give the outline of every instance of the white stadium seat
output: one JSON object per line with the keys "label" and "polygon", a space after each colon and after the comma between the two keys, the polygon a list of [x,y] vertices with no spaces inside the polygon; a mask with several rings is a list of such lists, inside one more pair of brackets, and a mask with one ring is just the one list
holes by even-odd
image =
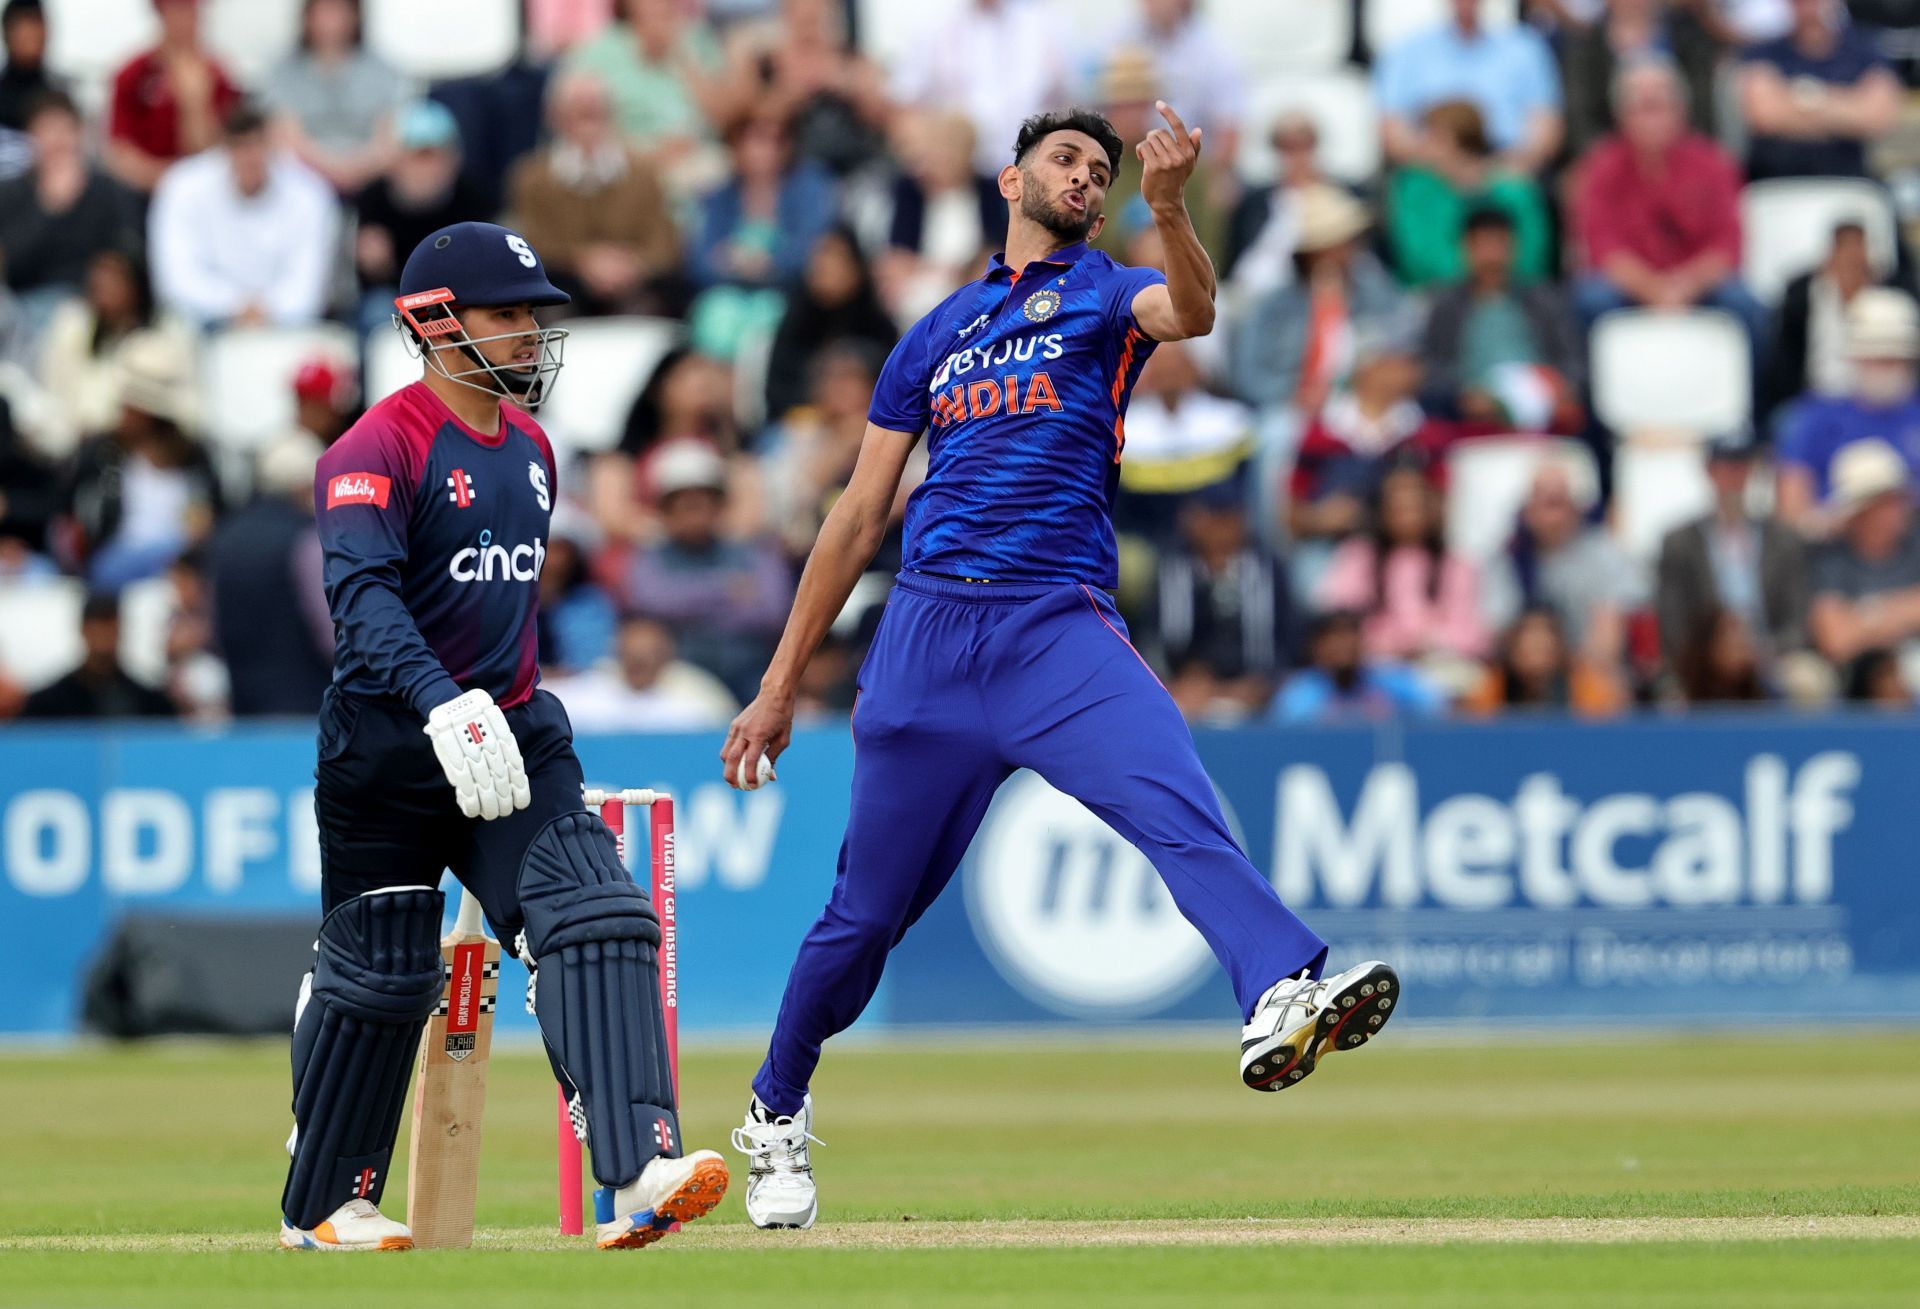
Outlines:
{"label": "white stadium seat", "polygon": [[548,401],[537,416],[563,460],[566,452],[597,452],[615,447],[622,436],[629,411],[663,356],[682,339],[683,328],[671,320],[641,317],[573,319],[565,324],[570,334],[564,344],[564,366]]}
{"label": "white stadium seat", "polygon": [[364,338],[362,356],[365,386],[363,404],[368,407],[421,378],[422,366],[418,358],[412,354],[397,330],[390,327],[377,327]]}
{"label": "white stadium seat", "polygon": [[1474,439],[1455,444],[1448,452],[1448,546],[1454,552],[1480,562],[1504,549],[1537,469],[1549,461],[1566,469],[1578,498],[1588,502],[1597,497],[1598,475],[1590,448],[1577,441],[1555,438],[1520,436],[1508,438]]}
{"label": "white stadium seat", "polygon": [[1869,255],[1877,272],[1884,274],[1892,270],[1896,256],[1895,222],[1886,194],[1874,183],[1860,179],[1810,178],[1768,180],[1748,185],[1742,192],[1743,276],[1750,290],[1768,304],[1777,302],[1790,279],[1814,269],[1829,252],[1834,224],[1845,219],[1859,220],[1866,230]]}
{"label": "white stadium seat", "polygon": [[1292,0],[1291,4],[1271,0],[1203,0],[1202,13],[1229,42],[1249,76],[1280,68],[1300,70],[1328,70],[1345,63],[1351,50],[1353,37],[1351,0]]}
{"label": "white stadium seat", "polygon": [[202,381],[202,412],[208,442],[219,450],[245,453],[285,431],[296,418],[292,382],[299,368],[315,356],[325,356],[351,369],[355,359],[355,338],[349,329],[328,323],[305,327],[231,329],[215,333],[205,344]]}
{"label": "white stadium seat", "polygon": [[1274,179],[1278,163],[1269,141],[1272,123],[1284,112],[1302,110],[1316,123],[1320,138],[1319,165],[1334,178],[1355,184],[1371,181],[1380,169],[1381,157],[1377,113],[1366,76],[1358,68],[1346,67],[1322,73],[1283,73],[1258,80],[1250,90],[1248,116],[1239,151],[1238,171],[1249,184],[1264,184]]}
{"label": "white stadium seat", "polygon": [[1614,494],[1612,508],[1614,534],[1622,546],[1637,558],[1649,562],[1656,558],[1663,538],[1672,529],[1705,514],[1712,508],[1713,494],[1700,448],[1696,445],[1629,441],[1619,444],[1614,455]]}
{"label": "white stadium seat", "polygon": [[205,0],[202,27],[205,40],[235,78],[247,86],[262,87],[269,73],[299,45],[303,0]]}
{"label": "white stadium seat", "polygon": [[[1369,49],[1376,57],[1405,38],[1448,21],[1450,7],[1449,0],[1364,0],[1364,28]],[[1480,11],[1483,26],[1492,29],[1510,25],[1518,16],[1518,0],[1481,0]],[[1326,0],[1305,0],[1310,4]]]}
{"label": "white stadium seat", "polygon": [[520,0],[364,0],[365,44],[405,74],[425,81],[486,75],[508,67],[519,55],[521,39]]}
{"label": "white stadium seat", "polygon": [[136,680],[153,687],[165,686],[167,678],[167,635],[178,600],[173,580],[164,574],[129,584],[120,593],[121,634],[120,657],[125,670]]}
{"label": "white stadium seat", "polygon": [[83,584],[73,579],[55,579],[0,582],[0,673],[31,691],[58,679],[78,664],[83,652],[78,626],[85,593]]}
{"label": "white stadium seat", "polygon": [[157,41],[158,26],[151,0],[44,0],[49,37],[48,66],[57,74],[80,84],[98,83],[110,78],[122,64]]}
{"label": "white stadium seat", "polygon": [[1751,415],[1750,346],[1738,320],[1729,314],[1708,310],[1677,312],[1626,310],[1602,315],[1591,335],[1591,373],[1595,408],[1600,418],[1621,437],[1651,431],[1707,436],[1732,432],[1744,426]]}

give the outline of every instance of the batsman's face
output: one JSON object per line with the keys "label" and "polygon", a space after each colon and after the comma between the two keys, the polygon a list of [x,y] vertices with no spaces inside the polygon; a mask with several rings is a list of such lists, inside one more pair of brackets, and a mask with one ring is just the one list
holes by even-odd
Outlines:
{"label": "batsman's face", "polygon": [[1018,203],[1021,214],[1055,235],[1070,241],[1084,240],[1096,232],[1103,217],[1105,195],[1112,181],[1112,170],[1104,149],[1091,137],[1078,131],[1057,131],[1044,138],[1021,163],[1004,171],[1001,178],[1002,194]]}
{"label": "batsman's face", "polygon": [[484,306],[461,309],[458,315],[467,335],[487,363],[496,366],[531,371],[540,359],[539,325],[532,305],[521,304],[509,306]]}

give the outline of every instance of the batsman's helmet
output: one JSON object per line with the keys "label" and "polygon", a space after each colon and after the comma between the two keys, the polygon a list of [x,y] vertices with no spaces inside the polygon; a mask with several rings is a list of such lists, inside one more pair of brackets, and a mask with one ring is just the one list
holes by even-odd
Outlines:
{"label": "batsman's helmet", "polygon": [[[510,397],[532,409],[544,399],[561,366],[565,329],[538,329],[539,358],[527,366],[491,365],[476,346],[502,337],[470,338],[453,312],[456,307],[515,305],[547,306],[570,303],[570,296],[550,282],[543,263],[525,238],[505,227],[485,222],[462,222],[441,229],[426,238],[406,260],[396,301],[396,325],[432,367],[450,380]],[[446,352],[454,352],[472,366],[449,369]]]}

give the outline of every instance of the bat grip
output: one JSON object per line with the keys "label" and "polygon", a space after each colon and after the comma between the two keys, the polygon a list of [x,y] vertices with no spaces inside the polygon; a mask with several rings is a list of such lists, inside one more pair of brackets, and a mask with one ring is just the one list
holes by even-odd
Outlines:
{"label": "bat grip", "polygon": [[463,886],[455,924],[455,933],[465,936],[478,935],[482,929],[483,916],[481,906],[472,891]]}

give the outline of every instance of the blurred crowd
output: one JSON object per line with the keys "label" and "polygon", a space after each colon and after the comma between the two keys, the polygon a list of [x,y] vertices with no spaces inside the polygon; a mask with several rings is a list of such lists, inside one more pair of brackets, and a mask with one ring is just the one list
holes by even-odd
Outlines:
{"label": "blurred crowd", "polygon": [[[1920,7],[1897,0],[1532,0],[1495,20],[1474,0],[1433,3],[1434,24],[1368,50],[1365,0],[1264,0],[1264,5],[1353,6],[1353,49],[1378,118],[1377,171],[1344,177],[1328,166],[1327,139],[1351,126],[1285,103],[1286,74],[1242,60],[1231,1],[1137,0],[1099,20],[1054,0],[925,0],[898,55],[881,61],[852,0],[523,0],[524,54],[504,71],[421,85],[367,47],[360,0],[299,0],[299,44],[247,85],[205,43],[198,0],[154,0],[159,38],[98,87],[67,86],[46,67],[56,3],[0,0],[0,602],[40,586],[83,587],[77,667],[40,686],[9,674],[4,650],[39,634],[0,631],[0,717],[310,714],[327,679],[331,642],[311,521],[312,463],[369,400],[361,359],[316,355],[292,379],[294,421],[235,465],[208,448],[203,361],[215,335],[326,322],[385,331],[400,265],[422,236],[454,220],[497,219],[527,235],[583,317],[642,315],[681,326],[631,404],[618,444],[566,464],[541,586],[544,675],[583,729],[719,727],[754,692],[816,530],[853,468],[874,378],[902,329],[982,268],[1005,232],[995,177],[1027,112],[1074,102],[1102,108],[1129,144],[1096,245],[1133,265],[1161,259],[1131,153],[1164,97],[1206,135],[1188,206],[1221,274],[1221,322],[1211,338],[1157,349],[1136,389],[1121,468],[1122,606],[1138,646],[1194,721],[1306,721],[1545,709],[1599,717],[1647,705],[1854,700],[1910,708],[1920,683],[1920,322],[1898,226],[1889,252],[1871,214],[1842,214],[1782,293],[1743,280],[1742,188],[1768,178],[1868,179],[1895,219],[1920,217]],[[1608,429],[1594,405],[1588,335],[1615,310],[1727,313],[1750,347],[1751,422],[1689,435],[1712,505],[1638,552],[1617,531],[1616,451],[1646,434]],[[807,675],[805,710],[842,713],[901,551],[897,527]],[[1538,448],[1512,510],[1462,499],[1456,473],[1476,444],[1518,437]],[[122,608],[139,603],[149,645],[131,659]]]}

